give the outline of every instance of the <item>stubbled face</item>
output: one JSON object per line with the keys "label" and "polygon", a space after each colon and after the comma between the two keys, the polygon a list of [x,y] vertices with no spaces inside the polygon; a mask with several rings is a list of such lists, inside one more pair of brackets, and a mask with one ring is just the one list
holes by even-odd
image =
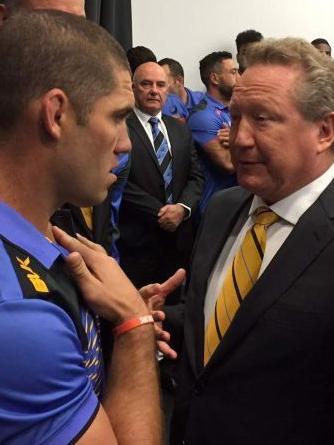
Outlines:
{"label": "stubbled face", "polygon": [[129,151],[131,146],[126,127],[126,118],[134,105],[134,101],[130,73],[122,70],[118,75],[118,81],[112,93],[97,100],[93,106],[87,124],[83,126],[78,125],[74,115],[68,127],[66,141],[62,151],[60,166],[60,171],[62,192],[65,202],[70,202],[76,205],[84,206],[97,204],[106,198],[109,187],[116,181],[116,176],[110,171],[118,165],[118,154]]}
{"label": "stubbled face", "polygon": [[320,52],[325,55],[329,57],[331,57],[331,48],[328,44],[322,43],[320,44],[314,45],[319,51]]}
{"label": "stubbled face", "polygon": [[170,69],[169,65],[165,64],[166,65],[161,65],[161,66],[165,73],[167,77],[168,85],[168,93],[174,94],[178,94],[179,89],[177,80],[173,75],[170,70]]}
{"label": "stubbled face", "polygon": [[231,104],[232,126],[230,132],[230,145],[232,160],[235,167],[239,183],[243,187],[260,196],[268,203],[272,203],[284,198],[310,182],[322,174],[333,162],[332,150],[321,151],[321,122],[311,122],[305,119],[297,108],[294,96],[296,84],[301,81],[303,74],[299,69],[281,66],[260,64],[249,67],[241,77],[234,89]]}
{"label": "stubbled face", "polygon": [[229,100],[231,97],[233,89],[239,77],[238,71],[235,63],[233,59],[225,59],[220,62],[220,67],[219,72],[215,73],[215,77],[217,81],[217,86],[222,96]]}
{"label": "stubbled face", "polygon": [[168,91],[168,81],[165,72],[161,66],[153,62],[148,62],[139,66],[134,73],[133,88],[136,105],[139,109],[151,115],[155,115],[161,111],[166,99]]}

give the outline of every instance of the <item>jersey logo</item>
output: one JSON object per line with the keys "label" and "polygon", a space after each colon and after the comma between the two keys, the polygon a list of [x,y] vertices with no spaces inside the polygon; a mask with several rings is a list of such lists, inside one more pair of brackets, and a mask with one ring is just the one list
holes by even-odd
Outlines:
{"label": "jersey logo", "polygon": [[49,292],[49,290],[45,282],[41,279],[39,275],[32,270],[30,266],[29,268],[30,262],[30,258],[28,257],[24,260],[19,259],[21,258],[16,257],[17,260],[19,264],[20,268],[27,272],[26,276],[30,281],[34,288],[37,292],[45,293]]}

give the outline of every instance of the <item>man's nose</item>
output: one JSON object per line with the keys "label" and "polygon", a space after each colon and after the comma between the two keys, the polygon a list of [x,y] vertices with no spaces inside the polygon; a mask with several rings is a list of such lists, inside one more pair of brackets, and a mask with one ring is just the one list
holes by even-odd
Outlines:
{"label": "man's nose", "polygon": [[230,143],[230,147],[248,147],[254,145],[254,139],[252,126],[246,118],[240,117],[236,122],[232,122],[229,139]]}
{"label": "man's nose", "polygon": [[115,152],[120,153],[124,152],[128,152],[131,150],[132,146],[128,133],[128,131],[126,123],[125,122],[122,126],[116,147],[116,148]]}
{"label": "man's nose", "polygon": [[150,93],[156,95],[154,94],[158,94],[158,89],[156,84],[152,84],[150,91]]}

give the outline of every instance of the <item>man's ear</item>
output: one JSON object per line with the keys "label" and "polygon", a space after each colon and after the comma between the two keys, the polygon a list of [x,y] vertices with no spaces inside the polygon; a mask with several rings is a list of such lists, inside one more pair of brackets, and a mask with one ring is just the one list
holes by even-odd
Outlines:
{"label": "man's ear", "polygon": [[3,4],[0,3],[0,26],[2,25],[4,21],[8,18],[9,14],[7,7]]}
{"label": "man's ear", "polygon": [[214,85],[216,85],[216,87],[219,83],[218,74],[214,72],[211,72],[209,75],[210,82]]}
{"label": "man's ear", "polygon": [[70,110],[70,105],[69,100],[65,93],[61,90],[56,88],[51,90],[50,90],[42,97],[41,102],[41,114],[40,118],[45,132],[49,135],[49,137],[57,141],[61,136],[67,112],[68,114]]}
{"label": "man's ear", "polygon": [[318,153],[324,152],[325,151],[333,146],[334,140],[334,112],[331,112],[322,119],[319,122],[318,145]]}

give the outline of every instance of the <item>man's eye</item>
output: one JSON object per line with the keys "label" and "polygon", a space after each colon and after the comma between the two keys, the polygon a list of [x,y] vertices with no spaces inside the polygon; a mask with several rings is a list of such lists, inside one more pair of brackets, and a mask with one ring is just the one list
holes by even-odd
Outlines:
{"label": "man's eye", "polygon": [[267,115],[263,114],[256,114],[254,117],[257,122],[264,122],[268,120],[270,118]]}

